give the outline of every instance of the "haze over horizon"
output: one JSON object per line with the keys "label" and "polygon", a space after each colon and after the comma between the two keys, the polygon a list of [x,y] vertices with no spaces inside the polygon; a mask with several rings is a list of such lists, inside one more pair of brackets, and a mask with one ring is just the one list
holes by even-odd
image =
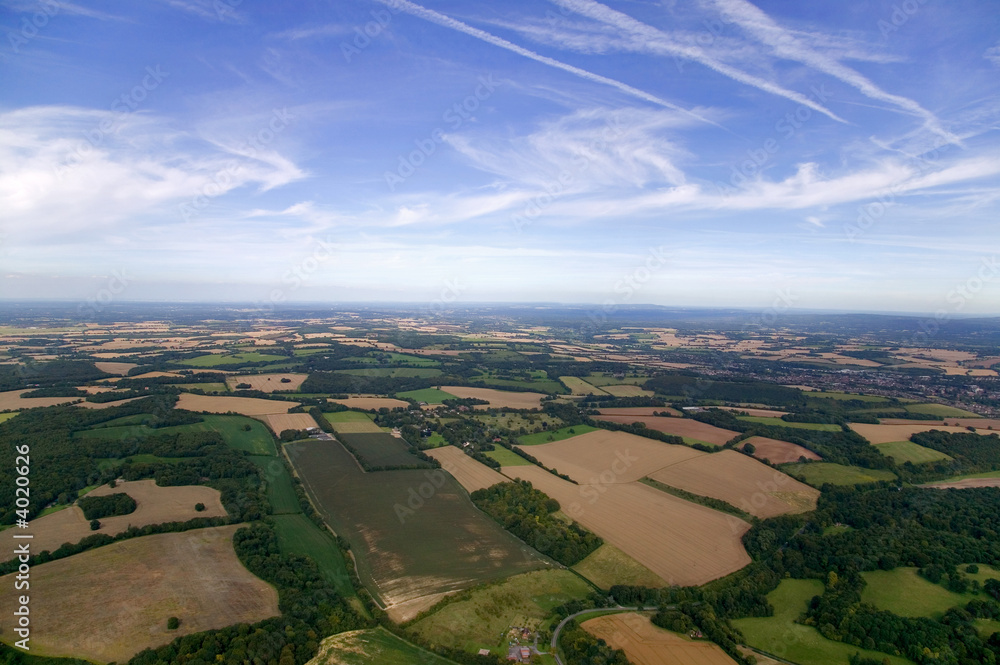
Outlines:
{"label": "haze over horizon", "polygon": [[559,302],[755,308],[784,297],[791,309],[945,313],[949,316],[1000,313],[1000,227],[1000,12],[986,0],[795,3],[736,0],[506,3],[389,0],[342,3],[303,0],[274,6],[237,0],[159,0],[138,4],[104,1],[0,0],[0,91],[0,299],[89,300],[106,291],[117,301],[283,302]]}

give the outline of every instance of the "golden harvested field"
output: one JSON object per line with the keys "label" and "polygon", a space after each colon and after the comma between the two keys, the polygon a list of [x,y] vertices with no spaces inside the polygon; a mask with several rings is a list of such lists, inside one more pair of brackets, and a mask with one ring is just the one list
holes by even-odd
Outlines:
{"label": "golden harvested field", "polygon": [[960,376],[975,376],[994,377],[999,375],[995,370],[989,369],[975,369],[963,367],[954,367],[946,366],[942,368],[947,375]]}
{"label": "golden harvested field", "polygon": [[754,457],[763,460],[767,460],[774,464],[780,464],[799,461],[800,456],[812,460],[821,460],[821,456],[799,445],[784,441],[758,436],[754,436],[740,443],[740,449],[749,442],[755,447]]}
{"label": "golden harvested field", "polygon": [[612,385],[604,386],[603,390],[612,395],[619,397],[650,396],[654,394],[652,391],[644,390],[640,386],[624,384],[622,385]]}
{"label": "golden harvested field", "polygon": [[723,410],[738,412],[746,412],[748,415],[758,417],[780,417],[787,414],[789,412],[774,410],[757,408],[741,407],[733,407],[719,406],[721,407],[714,407]]}
{"label": "golden harvested field", "polygon": [[[125,540],[31,568],[31,607],[45,610],[32,613],[31,649],[39,655],[82,658],[98,662],[124,662],[143,649],[167,644],[178,636],[219,628],[238,623],[253,623],[279,614],[277,590],[245,570],[234,552],[232,539],[238,525],[178,532]],[[12,574],[1,578],[0,607],[13,608],[16,593]],[[0,639],[9,644],[16,638],[12,630],[11,611],[5,611],[0,622]],[[167,617],[178,616],[181,625],[175,630],[166,630]]]}
{"label": "golden harvested field", "polygon": [[141,397],[134,397],[110,402],[89,402],[85,401],[77,403],[75,406],[90,409],[105,409],[119,406],[138,399],[144,399]]}
{"label": "golden harvested field", "polygon": [[300,413],[293,414],[269,414],[265,416],[266,422],[273,432],[278,435],[285,430],[305,430],[311,428],[319,428],[315,420],[310,414]]}
{"label": "golden harvested field", "polygon": [[579,483],[602,484],[626,483],[636,481],[661,469],[694,458],[701,457],[708,454],[682,445],[669,444],[624,432],[616,431],[598,430],[566,439],[529,447],[524,449],[546,466],[568,475]]}
{"label": "golden harvested field", "polygon": [[[308,376],[308,374],[278,373],[270,374],[246,375],[231,375],[226,378],[226,383],[230,390],[235,390],[237,385],[243,383],[249,384],[251,389],[269,393],[277,391],[297,391]],[[282,384],[281,379],[288,379],[290,381]]]}
{"label": "golden harvested field", "polygon": [[530,481],[534,487],[560,502],[563,512],[616,547],[670,584],[698,586],[738,570],[751,561],[742,545],[741,538],[751,525],[736,518],[684,500],[637,482],[602,485],[574,485],[534,465],[502,467],[503,475]]}
{"label": "golden harvested field", "polygon": [[344,399],[330,399],[329,402],[339,403],[354,409],[368,410],[386,408],[392,409],[397,408],[409,408],[409,403],[402,400],[392,398],[368,396],[361,396],[357,397],[351,397]]}
{"label": "golden harvested field", "polygon": [[609,394],[604,390],[588,383],[584,380],[578,377],[570,376],[560,376],[560,381],[570,390],[573,395],[604,395]]}
{"label": "golden harvested field", "polygon": [[[32,549],[37,552],[46,550],[53,551],[65,543],[76,543],[88,536],[101,533],[113,536],[125,531],[131,526],[141,527],[146,525],[177,521],[185,521],[198,517],[225,517],[227,513],[222,505],[219,490],[204,486],[184,486],[160,487],[151,479],[120,483],[113,489],[106,485],[95,489],[86,496],[99,496],[123,492],[135,499],[138,508],[131,514],[102,518],[100,531],[92,531],[81,509],[74,505],[31,521],[28,533],[33,534]],[[9,546],[5,551],[13,553],[15,541],[12,537],[15,530],[7,530],[0,533]],[[199,512],[195,510],[195,503],[204,503],[206,510]]]}
{"label": "golden harvested field", "polygon": [[621,424],[630,424],[636,422],[641,422],[651,429],[677,436],[719,446],[723,445],[736,436],[738,432],[722,429],[696,420],[685,418],[642,416],[602,416],[598,419]]}
{"label": "golden harvested field", "polygon": [[98,369],[109,374],[126,375],[133,368],[139,366],[135,363],[117,362],[96,362],[95,364]]}
{"label": "golden harvested field", "polygon": [[0,392],[0,411],[15,410],[21,410],[31,408],[44,407],[62,404],[66,404],[82,398],[80,397],[51,397],[29,398],[21,398],[20,395],[31,390],[16,390],[12,391]]}
{"label": "golden harvested field", "polygon": [[456,447],[448,445],[426,451],[428,455],[440,461],[443,469],[447,471],[470,493],[477,490],[489,487],[495,484],[510,481],[507,477],[467,455]]}
{"label": "golden harvested field", "polygon": [[[851,423],[850,428],[868,440],[871,444],[876,444],[900,441],[906,441],[915,433],[936,430],[954,433],[969,432],[965,427],[946,426],[932,421],[928,421],[923,424],[900,425]],[[992,434],[988,429],[977,430],[977,433],[984,435]]]}
{"label": "golden harvested field", "polygon": [[1000,478],[969,478],[950,482],[943,482],[931,483],[921,486],[924,487],[938,489],[963,489],[987,487],[1000,487]]}
{"label": "golden harvested field", "polygon": [[515,392],[484,388],[452,386],[444,386],[439,389],[460,398],[475,398],[489,401],[489,405],[477,405],[475,409],[484,409],[490,407],[500,408],[505,407],[516,409],[529,409],[540,408],[540,401],[545,395],[540,393],[528,392]]}
{"label": "golden harvested field", "polygon": [[977,429],[987,429],[1000,430],[1000,419],[976,418],[955,418],[947,417],[937,421],[920,421],[908,419],[880,419],[880,424],[889,425],[926,425],[929,423],[939,422],[940,425],[966,427],[971,426]]}
{"label": "golden harvested field", "polygon": [[753,459],[747,455],[731,450],[725,450],[719,453],[702,455],[659,470],[649,475],[652,479],[686,491],[723,500],[757,517],[768,518],[784,514],[804,512],[815,509],[819,491]]}
{"label": "golden harvested field", "polygon": [[656,413],[666,413],[671,416],[680,417],[684,414],[679,410],[663,406],[665,407],[623,407],[605,408],[599,409],[599,413],[603,415],[618,416],[626,415],[633,416],[652,416]]}
{"label": "golden harvested field", "polygon": [[635,665],[737,665],[718,645],[706,640],[693,640],[653,625],[649,617],[636,613],[619,613],[586,620],[580,625],[593,635],[604,640],[614,648],[623,650],[629,661]]}
{"label": "golden harvested field", "polygon": [[239,397],[197,395],[190,393],[181,393],[175,408],[199,412],[204,411],[212,413],[223,413],[233,412],[249,416],[256,416],[287,413],[289,409],[299,405],[298,402]]}

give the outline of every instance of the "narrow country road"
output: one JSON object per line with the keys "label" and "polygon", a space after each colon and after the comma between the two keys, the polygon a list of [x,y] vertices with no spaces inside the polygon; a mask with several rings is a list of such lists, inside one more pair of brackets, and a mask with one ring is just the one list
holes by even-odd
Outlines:
{"label": "narrow country road", "polygon": [[[550,644],[550,650],[558,665],[565,665],[558,653],[557,647],[559,634],[567,622],[579,616],[592,613],[624,612],[645,611],[655,611],[659,609],[659,606],[647,607],[629,607],[618,606],[607,608],[597,608],[585,610],[572,614],[563,619],[557,626],[553,632]],[[677,607],[676,606],[667,606],[668,609]]]}

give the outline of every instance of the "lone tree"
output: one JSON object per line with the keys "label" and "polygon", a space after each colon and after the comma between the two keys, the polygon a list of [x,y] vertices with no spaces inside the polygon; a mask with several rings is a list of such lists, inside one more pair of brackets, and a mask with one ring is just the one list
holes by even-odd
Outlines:
{"label": "lone tree", "polygon": [[167,623],[167,630],[176,630],[179,626],[180,622],[177,617],[169,617]]}
{"label": "lone tree", "polygon": [[99,530],[101,526],[101,522],[97,519],[93,519],[90,523],[90,529],[94,531]]}
{"label": "lone tree", "polygon": [[195,504],[195,509],[197,512],[201,512],[205,510],[206,508],[204,504],[199,502]]}
{"label": "lone tree", "polygon": [[742,448],[742,452],[748,455],[754,455],[756,449],[754,445],[750,443],[746,443]]}

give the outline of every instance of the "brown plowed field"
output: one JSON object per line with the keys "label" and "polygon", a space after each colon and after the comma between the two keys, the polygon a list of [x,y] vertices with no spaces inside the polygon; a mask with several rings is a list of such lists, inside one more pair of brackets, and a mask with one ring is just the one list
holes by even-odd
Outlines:
{"label": "brown plowed field", "polygon": [[735,661],[714,643],[706,640],[691,640],[653,625],[648,617],[635,613],[622,613],[602,616],[582,622],[581,626],[593,635],[604,640],[612,647],[624,651],[629,661],[635,665],[736,665]]}
{"label": "brown plowed field", "polygon": [[757,517],[766,518],[784,514],[804,512],[815,509],[819,491],[732,449],[713,454],[708,454],[667,467],[650,474],[650,478],[663,483],[698,495],[716,498],[727,502]]}
{"label": "brown plowed field", "polygon": [[[308,376],[308,374],[278,373],[270,374],[227,376],[226,383],[230,390],[235,390],[237,385],[243,383],[249,384],[251,389],[269,393],[277,391],[297,391]],[[284,378],[290,379],[286,384],[280,381]]]}
{"label": "brown plowed field", "polygon": [[[930,421],[925,424],[897,425],[851,423],[850,428],[868,440],[871,444],[876,444],[900,441],[906,441],[915,433],[936,430],[954,433],[969,433],[965,427],[946,426]],[[985,429],[981,429],[976,432],[983,435],[988,435],[993,433]]]}
{"label": "brown plowed field", "polygon": [[182,393],[175,407],[179,409],[185,409],[198,412],[205,411],[212,413],[223,413],[233,412],[249,416],[255,416],[287,413],[289,409],[299,405],[298,402],[271,400],[254,398],[200,395],[189,393]]}
{"label": "brown plowed field", "polygon": [[624,552],[670,584],[697,586],[736,571],[749,563],[750,559],[742,545],[741,538],[751,525],[736,518],[678,498],[637,482],[605,485],[574,485],[534,465],[503,467],[504,475],[530,481],[536,488],[560,502],[563,512]]}
{"label": "brown plowed field", "polygon": [[507,482],[511,480],[491,468],[479,462],[455,447],[449,445],[426,451],[428,455],[440,461],[443,469],[447,471],[469,492],[489,487],[498,483]]}
{"label": "brown plowed field", "polygon": [[601,416],[597,419],[622,424],[630,424],[636,422],[641,422],[651,429],[673,435],[696,440],[715,445],[722,446],[738,434],[738,432],[722,429],[696,420],[685,418],[642,416],[627,416]]}
{"label": "brown plowed field", "polygon": [[387,408],[391,409],[398,408],[409,408],[409,403],[398,399],[382,397],[363,397],[351,397],[344,399],[331,399],[327,401],[343,404],[353,409],[369,410],[374,409]]}
{"label": "brown plowed field", "polygon": [[498,408],[506,407],[517,409],[529,409],[540,408],[540,401],[545,395],[540,393],[528,392],[515,392],[484,388],[453,386],[443,386],[439,389],[460,398],[475,398],[489,401],[489,405],[477,405],[475,409],[483,409],[491,407]]}
{"label": "brown plowed field", "polygon": [[747,443],[753,444],[755,448],[754,457],[763,460],[767,460],[774,464],[780,464],[794,462],[798,462],[800,457],[812,460],[821,460],[821,456],[799,445],[784,441],[758,436],[754,436],[740,443],[740,450]]}

